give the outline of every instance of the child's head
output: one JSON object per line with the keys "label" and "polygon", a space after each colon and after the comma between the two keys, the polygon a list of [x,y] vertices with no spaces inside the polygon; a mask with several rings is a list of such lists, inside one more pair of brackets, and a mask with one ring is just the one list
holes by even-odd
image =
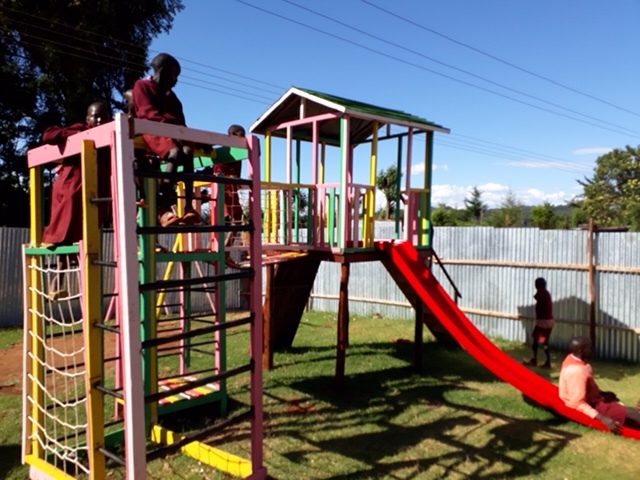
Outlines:
{"label": "child's head", "polygon": [[546,281],[544,278],[540,277],[535,280],[535,288],[539,290],[547,288],[546,287]]}
{"label": "child's head", "polygon": [[176,85],[178,77],[181,72],[180,64],[176,58],[166,53],[161,53],[154,57],[150,64],[154,71],[153,78],[154,81],[167,90],[169,90]]}
{"label": "child's head", "polygon": [[111,121],[111,110],[108,104],[101,101],[90,104],[87,110],[86,121],[87,126],[91,128],[98,126]]}
{"label": "child's head", "polygon": [[237,136],[244,137],[246,134],[245,129],[241,126],[236,124],[232,124],[228,129],[228,135],[233,136]]}

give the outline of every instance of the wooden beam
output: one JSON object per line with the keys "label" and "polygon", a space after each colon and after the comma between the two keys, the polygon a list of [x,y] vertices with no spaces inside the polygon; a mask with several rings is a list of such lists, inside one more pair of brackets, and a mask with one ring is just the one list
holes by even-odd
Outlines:
{"label": "wooden beam", "polygon": [[337,325],[337,351],[336,362],[335,385],[336,389],[341,389],[344,383],[345,369],[346,351],[348,344],[348,334],[349,312],[348,304],[349,300],[348,289],[348,283],[350,271],[350,263],[343,263],[341,266],[340,289]]}
{"label": "wooden beam", "polygon": [[266,272],[265,284],[266,290],[265,300],[263,308],[263,369],[270,371],[273,367],[273,341],[271,333],[271,323],[273,316],[273,303],[271,299],[273,288],[274,274],[275,264],[269,264],[265,266]]}

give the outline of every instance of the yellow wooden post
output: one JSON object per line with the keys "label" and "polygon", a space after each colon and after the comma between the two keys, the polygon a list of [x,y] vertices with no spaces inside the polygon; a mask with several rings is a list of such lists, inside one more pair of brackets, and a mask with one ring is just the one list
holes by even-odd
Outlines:
{"label": "yellow wooden post", "polygon": [[[44,412],[38,407],[44,407],[44,392],[38,385],[45,385],[44,358],[44,348],[39,339],[44,338],[44,327],[38,314],[42,311],[38,292],[42,290],[41,280],[37,269],[38,265],[38,256],[31,256],[29,262],[31,269],[29,277],[29,285],[31,289],[29,297],[30,312],[27,328],[31,329],[31,354],[30,369],[33,380],[31,384],[31,395],[32,399],[30,429],[29,433],[32,437],[31,444],[31,455],[40,459],[44,459],[44,451],[36,437],[38,425],[44,425]],[[41,242],[43,228],[42,223],[42,204],[41,200],[42,186],[42,167],[30,168],[30,206],[31,210],[30,227],[30,244],[37,247]]]}
{"label": "yellow wooden post", "polygon": [[370,177],[369,184],[374,188],[367,191],[365,199],[366,215],[363,219],[364,227],[364,247],[373,247],[375,208],[375,190],[377,170],[377,156],[379,123],[376,120],[373,124],[373,136],[371,145],[370,168]]}
{"label": "yellow wooden post", "polygon": [[84,273],[82,293],[83,309],[83,328],[85,351],[87,410],[87,420],[88,426],[87,435],[88,457],[90,472],[89,479],[103,479],[105,475],[105,456],[98,450],[104,447],[104,401],[102,393],[94,387],[103,384],[103,357],[102,332],[96,325],[101,322],[102,301],[101,288],[101,268],[93,262],[99,260],[101,247],[97,204],[90,201],[98,195],[97,152],[92,140],[82,140],[82,187],[83,209],[83,256],[82,260]]}

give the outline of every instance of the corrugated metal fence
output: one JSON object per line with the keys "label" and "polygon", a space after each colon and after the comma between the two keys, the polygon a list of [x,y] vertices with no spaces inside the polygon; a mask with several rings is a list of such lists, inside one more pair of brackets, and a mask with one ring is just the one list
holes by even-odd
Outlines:
{"label": "corrugated metal fence", "polygon": [[[534,325],[534,279],[541,276],[546,278],[554,303],[555,328],[551,340],[552,346],[564,349],[572,335],[589,335],[590,298],[588,278],[587,231],[520,229],[497,229],[489,227],[436,227],[434,234],[434,247],[462,295],[459,305],[477,327],[489,336],[524,342],[528,340]],[[593,247],[595,267],[595,318],[597,325],[597,351],[601,356],[639,362],[640,355],[640,233],[617,232],[613,233],[596,233]],[[414,319],[414,312],[383,266],[377,263],[357,263],[352,265],[349,287],[350,313],[368,316],[380,315],[389,318]],[[318,273],[310,305],[313,310],[337,311],[340,272],[339,265],[323,263]],[[438,266],[433,271],[450,295],[454,293]]]}
{"label": "corrugated metal fence", "polygon": [[[553,297],[556,327],[552,336],[552,346],[563,348],[570,337],[577,334],[588,334],[591,301],[589,292],[587,243],[588,231],[544,231],[536,229],[496,229],[489,227],[436,227],[434,234],[434,247],[462,295],[458,305],[486,335],[526,342],[534,325],[534,278],[544,276]],[[617,358],[636,362],[640,361],[640,234],[626,232],[596,233],[593,244],[595,300],[595,318],[597,325],[597,347],[599,354],[606,358]],[[388,318],[413,319],[413,311],[382,265],[372,262],[352,264],[349,288],[351,313],[367,316],[381,315]],[[27,229],[0,228],[0,326],[19,325],[22,319],[21,244],[27,241]],[[321,266],[313,289],[310,307],[315,310],[336,312],[339,289],[339,265],[324,262]],[[230,282],[226,298],[228,308],[242,307],[239,281]],[[376,227],[376,238],[392,238],[393,226],[379,223]],[[451,295],[452,290],[438,266],[433,271]],[[194,308],[207,308],[206,297],[194,298]],[[171,245],[174,237],[167,235],[160,241],[165,245]],[[106,289],[113,288],[113,279],[105,276]],[[105,237],[105,250],[111,249],[110,238]],[[164,273],[164,265],[158,265],[158,278]]]}

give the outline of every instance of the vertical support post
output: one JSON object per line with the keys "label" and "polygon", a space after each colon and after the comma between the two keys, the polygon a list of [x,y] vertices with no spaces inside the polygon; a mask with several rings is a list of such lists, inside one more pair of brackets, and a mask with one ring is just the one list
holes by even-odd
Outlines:
{"label": "vertical support post", "polygon": [[[162,291],[159,295],[152,291],[146,291],[139,296],[140,318],[141,341],[157,338],[157,319],[161,313],[161,306],[165,301],[166,293]],[[144,235],[139,238],[139,256],[143,260],[139,262],[139,277],[141,282],[146,283],[156,281],[156,270],[155,255],[156,235]],[[142,363],[145,395],[157,393],[158,385],[157,360],[157,347],[152,347],[142,350]],[[156,225],[155,209],[148,208],[141,211],[140,221],[143,226]],[[157,402],[145,405],[145,413],[147,421],[154,422],[157,417]],[[184,183],[179,182],[177,186],[178,196],[177,206],[179,215],[184,214],[184,199],[181,198],[185,190]],[[180,233],[176,238],[174,245],[180,251],[184,251],[186,235]],[[165,279],[170,278],[172,270],[175,266],[175,262],[170,262],[165,272]],[[154,187],[151,188],[149,201],[155,203]],[[182,371],[184,364],[184,358],[180,354],[180,370]]]}
{"label": "vertical support post", "polygon": [[424,184],[424,210],[421,228],[424,233],[425,231],[425,241],[420,244],[422,244],[432,248],[433,246],[431,215],[431,193],[433,166],[433,149],[434,131],[427,131],[425,141],[425,161]]}
{"label": "vertical support post", "polygon": [[[406,173],[405,180],[405,187],[406,201],[403,208],[404,240],[413,241],[409,234],[411,230],[410,226],[410,222],[414,220],[414,218],[409,218],[415,216],[415,212],[411,211],[411,192],[410,188],[411,184],[412,147],[413,146],[413,128],[409,126],[407,137],[407,147],[405,169]],[[397,204],[398,210],[402,202],[402,193],[399,191],[398,206]]]}
{"label": "vertical support post", "polygon": [[22,436],[21,461],[26,464],[25,457],[31,453],[31,443],[29,439],[31,432],[29,414],[29,395],[31,387],[29,376],[30,369],[29,354],[31,350],[30,337],[29,333],[31,325],[31,290],[29,266],[32,260],[33,256],[27,257],[25,250],[26,246],[24,244],[22,249],[23,297],[23,343],[22,388]]}
{"label": "vertical support post", "polygon": [[97,326],[102,320],[101,268],[93,263],[100,259],[101,247],[97,205],[90,202],[98,195],[97,154],[93,141],[83,140],[81,145],[83,218],[83,240],[81,247],[83,294],[83,331],[85,350],[85,368],[88,379],[85,385],[87,401],[87,420],[88,426],[87,435],[88,459],[91,479],[104,479],[106,463],[104,455],[98,450],[104,446],[104,399],[101,392],[95,388],[103,383],[103,350],[102,333]]}
{"label": "vertical support post", "polygon": [[350,263],[342,263],[341,268],[340,287],[337,324],[337,347],[335,381],[335,385],[338,390],[343,387],[345,374],[346,352],[348,344],[349,311],[348,298],[348,283],[350,272]]}
{"label": "vertical support post", "polygon": [[287,126],[286,130],[287,134],[286,141],[287,142],[286,147],[286,183],[291,184],[292,182],[292,170],[293,166],[292,151],[292,126]]}
{"label": "vertical support post", "polygon": [[594,253],[594,238],[595,232],[593,218],[590,218],[588,224],[588,237],[587,244],[588,266],[588,274],[589,296],[590,303],[589,307],[589,334],[593,349],[597,352],[596,343],[596,305],[595,276]]}
{"label": "vertical support post", "polygon": [[331,187],[329,192],[328,209],[328,229],[329,231],[327,237],[330,249],[335,246],[337,242],[335,237],[336,223],[336,213],[335,188]]}
{"label": "vertical support post", "polygon": [[[221,373],[227,370],[227,353],[226,331],[221,330],[214,333],[214,369],[215,373]],[[216,322],[219,324],[226,322],[226,293],[227,291],[226,282],[219,282],[215,290],[215,297],[214,302],[216,318]],[[217,254],[217,261],[214,266],[214,272],[218,275],[224,275],[226,268],[226,251],[225,232],[217,232],[217,240],[219,247]],[[221,379],[219,385],[221,395],[220,406],[221,415],[225,415],[227,408],[227,379]],[[224,219],[224,189],[219,187],[216,205],[216,214],[218,219]],[[191,312],[191,305],[189,299],[188,308],[189,315]],[[251,164],[249,161],[249,171],[252,172]]]}
{"label": "vertical support post", "polygon": [[[30,414],[26,413],[29,403],[25,403],[25,417],[30,416],[28,431],[24,433],[26,437],[31,437],[30,451],[26,445],[24,453],[28,453],[39,459],[44,459],[44,450],[34,434],[37,433],[38,425],[44,425],[44,412],[39,407],[44,407],[44,391],[38,386],[45,384],[44,378],[45,374],[43,363],[39,363],[44,357],[44,349],[38,338],[44,338],[44,326],[39,314],[44,310],[37,292],[44,290],[37,269],[39,261],[38,257],[31,255],[29,261],[31,268],[29,276],[29,290],[25,290],[24,294],[29,296],[30,312],[25,311],[25,331],[29,331],[33,334],[29,337],[31,358],[25,357],[25,369],[29,369],[33,378],[29,383],[24,385],[24,391],[30,385],[31,402]],[[43,226],[42,217],[42,167],[30,168],[30,197],[31,207],[30,230],[30,244],[35,247],[41,243]]]}
{"label": "vertical support post", "polygon": [[[271,141],[272,137],[270,131],[267,131],[265,135],[265,145],[264,168],[264,182],[271,182],[271,152],[272,150],[271,145]],[[257,172],[253,172],[254,174]]]}
{"label": "vertical support post", "polygon": [[[308,237],[307,243],[317,248],[319,234],[318,230],[322,224],[319,208],[319,201],[317,193],[317,189],[313,190],[309,189],[309,209],[307,217],[308,227],[307,233]],[[319,123],[315,120],[312,124],[312,166],[311,183],[317,187],[319,178],[318,174],[319,166],[318,149]]]}
{"label": "vertical support post", "polygon": [[[293,199],[293,228],[292,241],[298,244],[299,240],[300,207],[300,197],[302,193],[301,189],[298,185],[295,190],[296,193]],[[300,185],[301,146],[301,140],[297,138],[295,139],[296,144],[295,161],[293,168],[293,182]]]}
{"label": "vertical support post", "polygon": [[117,223],[115,227],[115,241],[119,242],[120,254],[118,261],[118,290],[120,297],[120,306],[122,354],[124,379],[123,384],[124,406],[126,474],[127,479],[143,480],[146,478],[146,432],[143,383],[142,373],[140,323],[140,306],[138,286],[138,266],[136,236],[136,213],[133,208],[136,200],[136,191],[132,172],[133,168],[134,153],[127,116],[119,113],[115,119],[116,137],[116,163],[111,167],[117,179]]}
{"label": "vertical support post", "polygon": [[403,139],[400,135],[398,138],[398,145],[396,167],[397,171],[396,188],[395,208],[394,215],[394,222],[395,226],[394,231],[394,239],[400,239],[400,233],[399,200],[401,182],[402,162]]}
{"label": "vertical support post", "polygon": [[375,198],[376,190],[377,168],[377,160],[378,138],[379,123],[374,120],[371,146],[370,161],[369,184],[373,188],[365,193],[365,214],[363,217],[363,225],[364,229],[363,238],[363,247],[372,247],[373,243],[375,227]]}
{"label": "vertical support post", "polygon": [[322,185],[325,181],[325,169],[326,147],[326,143],[322,141],[321,146],[320,164],[319,167],[319,175],[318,182]]}
{"label": "vertical support post", "polygon": [[270,371],[273,367],[273,345],[271,329],[273,316],[273,304],[272,299],[274,273],[275,265],[271,264],[266,265],[265,292],[265,298],[263,310],[263,335],[264,339],[263,362],[263,368]]}
{"label": "vertical support post", "polygon": [[343,251],[346,247],[346,242],[348,225],[347,214],[349,186],[349,175],[350,153],[351,149],[350,142],[350,116],[344,116],[340,121],[340,135],[341,157],[341,168],[339,204],[338,219],[338,248]]}
{"label": "vertical support post", "polygon": [[250,345],[252,369],[251,378],[251,402],[253,414],[251,421],[251,453],[252,475],[258,478],[263,478],[267,475],[263,465],[263,373],[261,360],[263,347],[262,289],[262,247],[260,226],[261,212],[261,188],[259,172],[259,158],[257,138],[251,135],[247,140],[249,161],[256,169],[252,177],[252,184],[249,199],[249,214],[254,224],[255,228],[250,237],[250,267],[253,272],[253,277],[250,282],[250,291],[249,302],[254,318],[250,328]]}
{"label": "vertical support post", "polygon": [[423,361],[423,334],[424,326],[423,322],[424,312],[424,306],[421,300],[419,298],[416,303],[415,316],[414,341],[414,373],[421,373]]}

